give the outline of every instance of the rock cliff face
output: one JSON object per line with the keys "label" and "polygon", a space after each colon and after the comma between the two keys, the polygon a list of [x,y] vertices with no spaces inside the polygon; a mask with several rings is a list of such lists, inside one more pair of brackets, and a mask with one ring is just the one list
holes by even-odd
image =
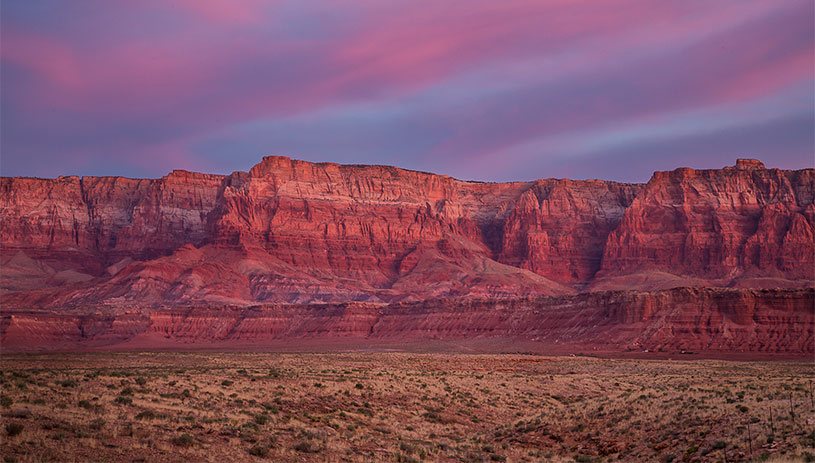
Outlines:
{"label": "rock cliff face", "polygon": [[[587,342],[613,342],[617,348],[630,347],[647,327],[642,320],[617,319],[611,312],[615,290],[656,291],[687,287],[686,292],[626,293],[627,307],[658,307],[661,330],[642,345],[701,349],[812,350],[813,313],[801,310],[813,297],[796,289],[815,287],[815,170],[767,170],[759,161],[739,160],[736,166],[715,170],[680,169],[656,173],[646,185],[550,179],[519,183],[477,183],[391,167],[317,164],[269,156],[249,171],[223,176],[176,171],[158,180],[142,180],[113,177],[0,178],[0,287],[3,343],[29,338],[43,344],[61,344],[43,327],[59,324],[64,343],[130,339],[134,333],[165,333],[181,340],[184,330],[161,331],[162,317],[221,327],[237,313],[255,317],[249,307],[279,305],[279,328],[257,331],[272,339],[316,333],[359,337],[360,326],[366,338],[411,337],[449,326],[439,337],[494,335],[548,340],[541,327],[578,333]],[[724,313],[749,310],[754,314],[743,324],[752,335],[721,334]],[[523,315],[530,310],[550,312],[547,305],[571,307],[559,322]],[[291,319],[309,318],[327,302],[333,308],[292,332]],[[776,306],[790,294],[801,294],[792,313]],[[168,311],[168,307],[196,307],[203,319]],[[580,324],[614,327],[600,338]],[[212,333],[212,339],[243,339],[236,334]],[[507,319],[524,326],[522,331],[502,325]],[[688,341],[700,332],[706,333],[698,345]],[[718,290],[732,302],[717,303]],[[704,314],[692,314],[692,307],[703,307]],[[380,307],[374,315],[364,304]],[[390,320],[406,320],[393,329]],[[481,308],[467,316],[472,303]],[[198,342],[210,335],[193,335]]]}
{"label": "rock cliff face", "polygon": [[[599,281],[606,284],[617,277],[619,286],[624,281],[633,281],[630,275],[645,272],[665,272],[685,278],[706,280],[717,286],[739,286],[762,287],[788,286],[794,281],[815,281],[815,241],[812,237],[815,229],[815,175],[813,170],[786,171],[765,168],[759,161],[740,160],[735,167],[713,170],[678,169],[672,172],[657,172],[627,209],[620,224],[609,236],[605,249]],[[675,285],[668,278],[664,285]]]}
{"label": "rock cliff face", "polygon": [[440,341],[469,342],[501,340],[543,352],[614,351],[712,352],[735,353],[749,352],[807,354],[815,350],[812,308],[815,303],[815,290],[759,290],[679,288],[657,292],[616,291],[552,297],[498,298],[450,298],[388,304],[353,302],[334,304],[296,304],[245,306],[180,306],[173,309],[133,309],[118,313],[21,311],[3,315],[0,324],[5,349],[156,348],[254,348],[308,345],[333,341],[347,347]]}
{"label": "rock cliff face", "polygon": [[558,281],[578,287],[591,281],[601,265],[605,243],[611,231],[618,226],[626,209],[641,190],[641,186],[599,181],[539,180],[522,194],[503,224],[501,248],[499,260],[510,265],[517,266]]}
{"label": "rock cliff face", "polygon": [[207,237],[207,213],[215,207],[215,200],[224,176],[175,171],[157,181],[116,177],[60,177],[56,179],[4,178],[0,181],[0,243],[4,257],[21,251],[28,257],[43,261],[55,269],[76,268],[97,276],[103,274],[108,266],[124,258],[144,260],[171,253],[186,243],[200,242]]}

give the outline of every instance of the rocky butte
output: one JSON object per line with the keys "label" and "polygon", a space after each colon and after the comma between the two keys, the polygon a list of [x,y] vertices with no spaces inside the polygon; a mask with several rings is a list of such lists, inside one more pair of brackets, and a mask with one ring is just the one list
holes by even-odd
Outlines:
{"label": "rocky butte", "polygon": [[409,346],[420,349],[441,345],[488,350],[531,350],[547,352],[679,351],[811,355],[815,348],[815,169],[770,170],[757,160],[739,159],[735,166],[712,170],[679,169],[655,173],[647,184],[551,179],[510,183],[480,183],[386,166],[320,164],[267,156],[249,171],[224,176],[175,171],[158,180],[114,177],[4,178],[0,179],[0,342],[6,351],[154,348],[355,348],[361,346]]}

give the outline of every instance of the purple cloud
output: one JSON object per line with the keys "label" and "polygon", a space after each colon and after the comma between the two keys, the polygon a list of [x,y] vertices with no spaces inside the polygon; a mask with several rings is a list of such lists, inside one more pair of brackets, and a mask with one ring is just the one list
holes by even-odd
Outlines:
{"label": "purple cloud", "polygon": [[0,19],[0,110],[0,169],[3,175],[55,176],[61,174],[159,176],[175,168],[216,172],[246,170],[264,154],[284,154],[305,160],[389,164],[483,181],[572,176],[644,181],[654,167],[667,168],[712,160],[728,165],[737,154],[758,156],[771,166],[792,168],[813,167],[812,152],[815,72],[812,2],[743,1],[656,3],[647,0],[538,2],[523,0],[500,2],[253,1],[109,2],[4,2]]}

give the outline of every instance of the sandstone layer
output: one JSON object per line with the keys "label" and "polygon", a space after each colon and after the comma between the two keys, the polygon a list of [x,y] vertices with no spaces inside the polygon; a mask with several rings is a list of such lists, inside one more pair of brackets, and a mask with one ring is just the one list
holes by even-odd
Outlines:
{"label": "sandstone layer", "polygon": [[254,348],[307,345],[322,341],[338,342],[351,349],[371,345],[409,345],[415,342],[501,340],[543,352],[611,352],[618,351],[760,353],[806,354],[815,351],[815,325],[812,310],[815,300],[815,289],[769,290],[678,288],[655,292],[616,291],[586,293],[568,296],[508,298],[448,298],[386,304],[362,302],[236,306],[189,305],[166,309],[131,309],[114,313],[99,311],[18,311],[4,315],[0,324],[5,348],[13,350],[50,350],[94,348],[176,348]]}
{"label": "sandstone layer", "polygon": [[[631,349],[645,330],[658,330],[647,347],[811,353],[814,321],[811,288],[815,286],[815,170],[769,170],[756,160],[739,160],[735,166],[714,170],[681,169],[656,173],[646,185],[590,180],[545,179],[532,182],[481,183],[384,166],[316,164],[279,157],[267,157],[248,172],[214,175],[176,171],[158,180],[112,177],[0,178],[0,333],[4,346],[110,345],[159,330],[159,317],[196,307],[203,318],[193,323],[227,326],[232,315],[279,307],[280,327],[304,319],[299,328],[261,329],[259,340],[303,337],[342,338],[373,322],[363,338],[424,339],[422,332],[443,338],[495,336],[554,341],[537,329],[577,332],[576,342],[606,344],[612,349]],[[620,320],[608,312],[618,291],[625,290],[627,307],[651,307],[651,321]],[[565,306],[575,313],[557,321],[523,315],[529,311]],[[403,313],[402,306],[413,307],[398,329],[386,328]],[[794,317],[785,316],[787,297],[795,299]],[[321,315],[322,325],[311,316],[322,307],[334,307]],[[723,314],[737,314],[741,324],[730,325]],[[184,339],[183,330],[170,329],[170,338]],[[241,338],[211,332],[212,340]],[[482,308],[461,320],[473,303]],[[501,325],[511,319],[524,330]],[[615,328],[593,332],[591,327],[609,325]],[[717,294],[727,295],[729,302],[720,304]],[[198,343],[208,335],[194,335]]]}

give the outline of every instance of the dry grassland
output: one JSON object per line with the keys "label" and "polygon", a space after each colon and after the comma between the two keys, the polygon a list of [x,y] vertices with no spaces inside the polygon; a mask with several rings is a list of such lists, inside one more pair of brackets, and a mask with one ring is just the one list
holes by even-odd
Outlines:
{"label": "dry grassland", "polygon": [[325,354],[211,353],[106,353],[2,356],[2,422],[0,450],[6,462],[61,461],[225,462],[230,461],[551,462],[657,461],[661,462],[815,461],[815,362],[735,362],[711,360],[628,360],[520,355],[365,353]]}

